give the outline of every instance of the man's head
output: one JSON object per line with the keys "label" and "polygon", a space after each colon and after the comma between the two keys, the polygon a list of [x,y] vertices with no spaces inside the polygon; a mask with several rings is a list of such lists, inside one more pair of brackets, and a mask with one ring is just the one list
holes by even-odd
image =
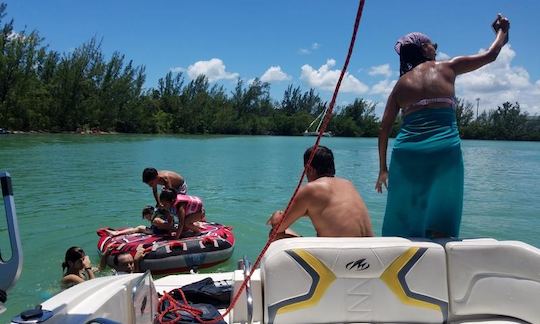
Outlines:
{"label": "man's head", "polygon": [[335,170],[334,159],[332,151],[328,148],[324,146],[318,146],[310,165],[308,165],[308,160],[314,148],[315,147],[311,147],[306,150],[304,154],[304,164],[307,169],[307,173],[308,181],[312,181],[325,176],[333,177],[335,174]]}
{"label": "man's head", "polygon": [[156,185],[157,185],[158,175],[158,171],[154,168],[146,168],[143,170],[142,177],[142,181],[148,185],[152,187]]}
{"label": "man's head", "polygon": [[418,65],[427,61],[431,61],[435,60],[437,44],[432,42],[428,36],[422,33],[416,32],[412,32],[400,38],[395,45],[394,48],[397,53],[400,57],[400,76],[403,75]]}
{"label": "man's head", "polygon": [[131,254],[127,252],[123,252],[114,256],[113,261],[115,270],[120,272],[133,273],[134,269],[134,259],[132,255]]}

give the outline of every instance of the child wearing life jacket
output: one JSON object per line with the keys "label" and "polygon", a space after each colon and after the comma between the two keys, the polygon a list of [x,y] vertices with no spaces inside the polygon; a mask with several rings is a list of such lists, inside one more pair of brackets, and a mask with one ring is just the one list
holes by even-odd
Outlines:
{"label": "child wearing life jacket", "polygon": [[195,233],[199,233],[201,232],[200,228],[193,224],[194,222],[205,221],[205,211],[202,200],[198,197],[194,196],[179,194],[171,190],[163,190],[160,195],[159,199],[164,208],[168,210],[177,216],[179,222],[176,237],[177,238],[185,231],[189,230]]}
{"label": "child wearing life jacket", "polygon": [[168,234],[172,231],[173,227],[173,220],[172,216],[168,215],[161,210],[160,209],[156,210],[153,206],[146,206],[142,212],[142,217],[150,222],[151,226],[149,227],[142,225],[117,231],[113,230],[106,230],[109,235],[112,236],[124,235],[136,233],[143,233],[153,235],[164,235]]}

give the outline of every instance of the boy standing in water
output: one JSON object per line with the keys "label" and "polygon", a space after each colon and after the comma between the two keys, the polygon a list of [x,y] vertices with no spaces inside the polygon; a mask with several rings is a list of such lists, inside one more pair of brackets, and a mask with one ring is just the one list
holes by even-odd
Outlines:
{"label": "boy standing in water", "polygon": [[145,168],[143,171],[142,178],[143,182],[152,188],[153,194],[157,204],[157,207],[162,207],[157,190],[157,186],[159,185],[164,187],[164,189],[174,190],[176,193],[185,195],[187,192],[187,185],[184,178],[179,174],[173,171],[161,170],[159,171],[154,168]]}

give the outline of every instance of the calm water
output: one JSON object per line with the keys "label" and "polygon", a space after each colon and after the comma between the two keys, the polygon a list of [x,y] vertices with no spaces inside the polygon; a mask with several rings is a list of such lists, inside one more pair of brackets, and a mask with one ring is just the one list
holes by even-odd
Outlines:
{"label": "calm water", "polygon": [[[6,322],[12,315],[36,304],[58,292],[58,282],[62,275],[61,263],[66,249],[73,245],[82,246],[91,257],[94,264],[98,263],[96,228],[107,226],[116,227],[141,225],[140,211],[145,204],[153,204],[151,189],[141,182],[141,171],[148,166],[179,171],[187,179],[190,194],[203,197],[208,219],[233,226],[237,240],[236,250],[230,261],[210,270],[225,271],[235,269],[237,259],[246,254],[253,261],[266,241],[268,229],[264,224],[272,211],[284,208],[300,176],[303,152],[315,139],[306,137],[189,137],[125,135],[84,136],[76,135],[0,135],[0,170],[6,170],[12,174],[19,225],[24,249],[24,268],[16,287],[9,291],[8,311],[0,316],[0,323]],[[462,237],[490,236],[499,239],[519,239],[540,248],[539,224],[540,196],[540,143],[521,142],[464,141],[465,181],[464,212],[461,233]],[[335,153],[337,174],[353,181],[366,201],[376,234],[380,234],[386,198],[373,190],[378,171],[377,139],[347,138],[324,138],[322,144],[329,146]],[[10,255],[2,204],[0,214],[0,246],[4,260]],[[309,221],[303,221],[294,228],[303,235],[314,235]]]}

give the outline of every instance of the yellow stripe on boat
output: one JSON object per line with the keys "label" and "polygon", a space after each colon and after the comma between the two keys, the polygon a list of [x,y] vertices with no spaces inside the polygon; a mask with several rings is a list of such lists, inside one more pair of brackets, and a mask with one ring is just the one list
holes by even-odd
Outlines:
{"label": "yellow stripe on boat", "polygon": [[[406,268],[410,269],[420,258],[412,258],[419,252],[420,248],[416,247],[412,247],[402,254],[395,260],[391,264],[383,273],[380,278],[399,299],[404,304],[417,307],[426,308],[439,311],[443,311],[440,305],[419,299],[423,296],[416,293],[417,299],[411,296],[411,292],[404,282],[400,281],[399,278],[400,271],[406,267]],[[402,274],[404,279],[404,274]]]}
{"label": "yellow stripe on boat", "polygon": [[324,295],[326,291],[336,278],[335,274],[322,262],[317,258],[308,252],[302,249],[295,249],[291,251],[305,262],[300,262],[291,254],[295,260],[312,278],[312,285],[310,288],[310,294],[303,296],[308,299],[282,306],[282,307],[277,310],[277,314],[281,314],[287,312],[296,311],[300,309],[312,307],[318,303]]}

